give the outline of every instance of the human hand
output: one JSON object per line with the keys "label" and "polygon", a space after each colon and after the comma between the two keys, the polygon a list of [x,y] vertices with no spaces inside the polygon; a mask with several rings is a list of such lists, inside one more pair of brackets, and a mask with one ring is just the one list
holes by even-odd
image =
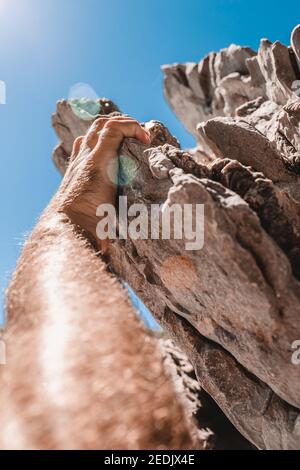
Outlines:
{"label": "human hand", "polygon": [[117,186],[118,160],[118,152],[123,139],[127,137],[135,138],[146,145],[150,145],[150,133],[142,127],[140,123],[132,118],[125,116],[115,116],[113,117],[101,117],[96,119],[85,136],[79,137],[75,140],[68,168],[59,191],[60,209],[68,215],[73,223],[78,225],[96,240],[100,248],[103,248],[96,236],[96,228],[98,220],[96,216],[96,209],[101,204],[110,204],[115,205]]}

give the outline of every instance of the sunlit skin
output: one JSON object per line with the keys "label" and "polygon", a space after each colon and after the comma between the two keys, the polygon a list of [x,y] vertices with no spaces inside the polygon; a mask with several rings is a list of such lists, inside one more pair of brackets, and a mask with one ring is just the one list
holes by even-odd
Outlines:
{"label": "sunlit skin", "polygon": [[[124,137],[135,138],[146,145],[150,145],[150,133],[135,120],[129,117],[118,116],[113,118],[101,117],[96,120],[85,137],[79,137],[75,141],[70,163],[59,192],[59,209],[67,213],[71,219],[92,236],[96,243],[100,242],[96,235],[96,227],[99,220],[96,215],[96,210],[99,205],[106,203],[115,204],[116,193],[117,187],[115,183],[117,179],[117,155],[120,144]],[[104,249],[103,242],[98,248]]]}
{"label": "sunlit skin", "polygon": [[7,364],[0,367],[0,449],[168,449],[184,449],[192,447],[182,410],[175,397],[173,387],[164,369],[155,341],[146,334],[118,281],[107,272],[106,265],[96,250],[109,253],[108,246],[99,243],[95,236],[96,223],[95,208],[102,203],[115,203],[116,187],[107,176],[107,165],[113,162],[124,137],[134,137],[147,146],[151,143],[149,135],[137,121],[127,117],[103,118],[96,120],[87,134],[75,141],[69,167],[57,193],[41,217],[35,229],[25,245],[7,293],[7,325],[4,335],[7,351]]}

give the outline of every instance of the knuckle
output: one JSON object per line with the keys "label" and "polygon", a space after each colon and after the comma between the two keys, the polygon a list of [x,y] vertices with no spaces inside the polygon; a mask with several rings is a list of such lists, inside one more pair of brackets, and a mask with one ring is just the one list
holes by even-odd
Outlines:
{"label": "knuckle", "polygon": [[108,119],[103,117],[99,117],[96,119],[95,120],[93,124],[96,125],[97,125],[107,120]]}
{"label": "knuckle", "polygon": [[101,131],[101,135],[106,139],[115,139],[119,140],[122,139],[123,134],[118,123],[114,122],[107,122]]}
{"label": "knuckle", "polygon": [[113,129],[117,127],[118,127],[119,123],[117,120],[110,119],[105,123],[105,127],[108,128]]}
{"label": "knuckle", "polygon": [[74,145],[76,145],[76,146],[80,144],[81,144],[82,140],[83,140],[83,136],[78,136],[74,141]]}
{"label": "knuckle", "polygon": [[131,118],[132,122],[136,123],[136,124],[140,125],[139,121],[137,119]]}
{"label": "knuckle", "polygon": [[100,128],[104,125],[107,120],[107,118],[100,117],[102,118],[98,118],[94,121],[89,130],[90,133],[96,132]]}

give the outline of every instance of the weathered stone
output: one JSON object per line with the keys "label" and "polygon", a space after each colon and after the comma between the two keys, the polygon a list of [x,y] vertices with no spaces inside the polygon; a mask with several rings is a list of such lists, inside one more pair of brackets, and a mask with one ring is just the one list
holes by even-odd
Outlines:
{"label": "weathered stone", "polygon": [[294,70],[292,64],[288,48],[277,41],[273,44],[264,38],[261,42],[257,57],[258,63],[266,84],[266,93],[269,99],[279,104],[285,104],[292,94],[292,84],[296,79],[296,75]]}
{"label": "weathered stone", "polygon": [[211,53],[197,64],[193,63],[166,65],[162,67],[164,74],[164,87],[166,97],[174,111],[182,121],[189,131],[197,137],[196,126],[200,121],[204,121],[215,116],[233,116],[236,108],[263,95],[263,89],[259,83],[258,87],[255,81],[250,78],[247,63],[256,53],[249,48],[232,45],[227,49],[223,49],[217,54]]}
{"label": "weathered stone", "polygon": [[202,386],[214,399],[241,432],[260,449],[299,449],[300,430],[299,425],[300,418],[299,410],[288,405],[277,397],[266,385],[244,370],[233,357],[215,344],[202,337],[184,320],[179,318],[176,323],[172,318],[172,312],[166,312],[164,322],[167,326],[171,335],[188,356],[195,369],[197,378]]}
{"label": "weathered stone", "polygon": [[254,51],[248,47],[242,47],[232,44],[226,49],[222,49],[216,55],[214,66],[216,71],[216,81],[218,86],[223,78],[229,75],[235,71],[241,75],[247,75],[248,71],[246,63],[246,60],[256,55]]}
{"label": "weathered stone", "polygon": [[187,415],[196,426],[194,432],[194,441],[200,443],[199,447],[203,450],[248,449],[255,449],[236,429],[226,417],[212,398],[201,388],[196,376],[195,371],[191,363],[186,356],[171,339],[164,338],[159,340],[163,356],[165,360],[167,370],[170,372],[177,391],[177,396],[181,398],[183,406],[186,411]]}
{"label": "weathered stone", "polygon": [[[193,89],[190,86],[186,74],[186,68],[185,64],[176,64],[172,66],[165,65],[162,69],[165,77],[165,95],[174,111],[183,122],[189,131],[193,133],[198,122],[207,119],[210,114],[210,108],[206,103],[206,99],[203,97],[204,93],[201,92],[200,96],[196,96]],[[173,92],[176,88],[176,93]]]}
{"label": "weathered stone", "polygon": [[229,159],[237,160],[243,164],[251,166],[257,171],[264,173],[266,177],[270,178],[277,183],[290,183],[299,186],[299,178],[293,173],[289,171],[283,159],[269,140],[248,123],[241,120],[236,120],[232,118],[216,118],[199,125],[198,130],[201,135],[201,139],[209,144],[216,157],[231,158]]}
{"label": "weathered stone", "polygon": [[[270,100],[275,105],[284,105],[290,99],[299,95],[300,83],[300,73],[297,64],[299,53],[299,28],[295,27],[291,39],[293,48],[288,48],[277,41],[272,43],[266,39],[262,40],[257,54],[249,48],[232,45],[227,49],[223,49],[218,53],[211,53],[198,64],[198,79],[197,81],[196,64],[179,64],[163,66],[166,97],[175,112],[189,130],[199,140],[196,130],[196,125],[200,122],[219,116],[234,116],[237,109],[251,102]],[[273,114],[267,113],[270,119]],[[192,81],[186,74],[193,77]]]}

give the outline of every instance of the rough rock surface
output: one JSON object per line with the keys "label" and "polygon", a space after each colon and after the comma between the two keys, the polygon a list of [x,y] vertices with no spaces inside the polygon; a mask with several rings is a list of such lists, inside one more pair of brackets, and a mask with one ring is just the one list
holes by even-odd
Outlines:
{"label": "rough rock surface", "polygon": [[[240,432],[259,449],[300,449],[300,366],[292,363],[293,342],[300,339],[300,41],[300,26],[292,32],[291,47],[263,39],[257,53],[246,47],[232,46],[217,53],[211,53],[197,64],[192,63],[164,66],[166,97],[174,111],[197,140],[199,146],[192,151],[181,151],[177,142],[162,124],[155,121],[146,124],[152,135],[152,145],[148,149],[132,139],[126,139],[120,153],[131,159],[137,170],[128,183],[120,187],[120,193],[127,196],[129,205],[140,202],[147,206],[149,217],[151,204],[161,204],[161,213],[173,204],[205,204],[204,245],[201,250],[186,250],[186,239],[130,239],[113,241],[111,248],[111,266],[118,275],[127,281],[191,361],[199,384],[215,401]],[[89,123],[75,116],[68,102],[59,102],[54,124],[61,141],[53,156],[59,168],[64,171],[74,138],[85,131]]]}
{"label": "rough rock surface", "polygon": [[234,427],[214,401],[201,387],[195,373],[195,370],[185,354],[180,350],[172,340],[168,339],[160,339],[159,341],[167,369],[171,375],[175,384],[177,395],[181,400],[187,416],[191,421],[191,432],[194,433],[193,439],[195,443],[199,442],[199,448],[203,450],[225,450],[229,449],[244,450],[251,450],[255,449]]}

